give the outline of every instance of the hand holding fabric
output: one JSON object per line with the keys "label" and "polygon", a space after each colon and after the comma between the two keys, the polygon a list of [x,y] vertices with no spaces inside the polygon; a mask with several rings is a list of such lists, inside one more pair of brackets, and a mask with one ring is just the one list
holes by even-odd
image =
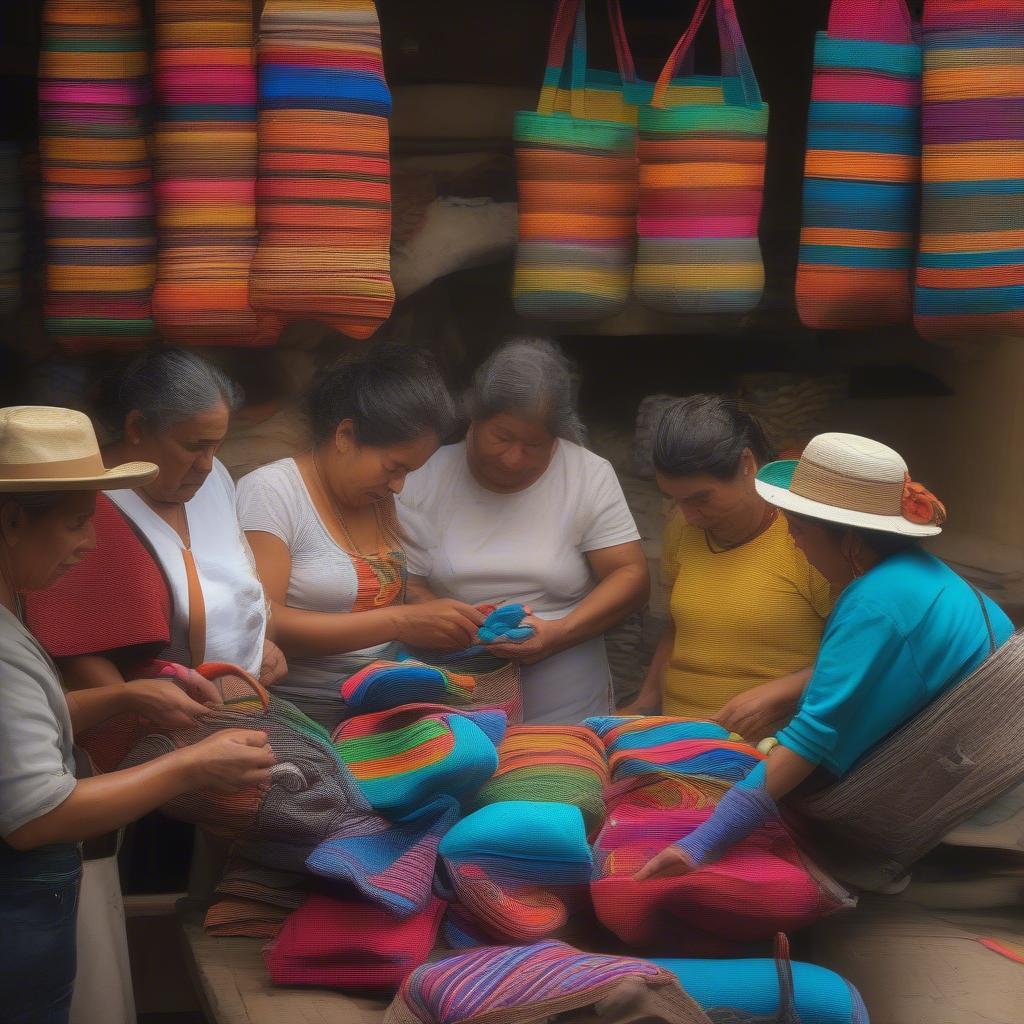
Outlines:
{"label": "hand holding fabric", "polygon": [[[186,692],[186,685],[166,678],[136,680],[127,684],[128,693],[131,709],[160,729],[174,730],[194,728],[208,713],[208,708]],[[193,693],[210,702],[219,702],[219,697],[211,684],[204,680],[214,691],[214,698],[194,688]]]}
{"label": "hand holding fabric", "polygon": [[530,637],[519,642],[503,642],[487,644],[486,650],[497,657],[527,665],[534,664],[558,652],[562,638],[562,631],[559,621],[544,620],[531,615],[522,620],[521,627],[529,627],[533,631]]}
{"label": "hand holding fabric", "polygon": [[741,736],[748,742],[755,743],[772,733],[772,727],[780,723],[789,721],[796,712],[801,688],[790,685],[790,676],[753,687],[733,697],[711,720],[732,732]]}

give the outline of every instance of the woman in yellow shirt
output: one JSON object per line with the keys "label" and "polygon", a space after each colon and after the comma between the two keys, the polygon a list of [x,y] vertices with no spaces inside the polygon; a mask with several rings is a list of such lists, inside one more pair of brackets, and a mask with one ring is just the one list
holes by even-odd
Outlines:
{"label": "woman in yellow shirt", "polygon": [[678,401],[667,409],[659,425],[653,454],[659,487],[677,506],[666,527],[662,559],[664,579],[671,588],[670,621],[636,699],[620,713],[671,715],[715,720],[753,742],[771,734],[771,727],[794,714],[815,657],[831,602],[829,585],[792,542],[783,514],[758,495],[753,484],[758,468],[772,459],[773,453],[758,422],[728,398],[698,394]]}

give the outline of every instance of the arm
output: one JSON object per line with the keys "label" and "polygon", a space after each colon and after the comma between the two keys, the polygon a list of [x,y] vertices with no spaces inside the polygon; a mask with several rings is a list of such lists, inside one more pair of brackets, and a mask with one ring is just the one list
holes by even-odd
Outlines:
{"label": "arm", "polygon": [[638,692],[631,703],[621,708],[618,713],[622,715],[647,715],[659,713],[661,709],[665,671],[675,643],[675,623],[670,617],[661,636],[642,684]]}
{"label": "arm", "polygon": [[432,601],[437,600],[437,596],[431,591],[424,577],[416,575],[410,574],[407,581],[406,598],[406,604],[420,604]]}
{"label": "arm", "polygon": [[112,659],[98,654],[62,658],[56,661],[61,673],[62,682],[67,690],[79,691],[97,687],[113,686],[125,683],[125,677]]}
{"label": "arm", "polygon": [[535,637],[518,644],[496,644],[488,647],[496,656],[531,664],[582,643],[599,635],[645,605],[649,596],[649,573],[640,542],[632,542],[585,553],[598,583],[582,602],[564,619],[552,621],[531,616],[524,621],[535,628]]}
{"label": "arm", "polygon": [[812,674],[812,666],[753,687],[730,700],[712,719],[727,729],[742,736],[749,742],[757,742],[769,735],[772,727],[788,721],[795,715],[805,687]]}

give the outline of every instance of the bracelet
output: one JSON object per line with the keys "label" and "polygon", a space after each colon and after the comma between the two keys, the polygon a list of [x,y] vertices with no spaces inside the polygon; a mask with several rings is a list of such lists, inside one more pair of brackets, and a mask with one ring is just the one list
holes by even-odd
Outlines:
{"label": "bracelet", "polygon": [[758,743],[756,749],[761,753],[767,756],[779,743],[778,738],[774,737],[767,737]]}

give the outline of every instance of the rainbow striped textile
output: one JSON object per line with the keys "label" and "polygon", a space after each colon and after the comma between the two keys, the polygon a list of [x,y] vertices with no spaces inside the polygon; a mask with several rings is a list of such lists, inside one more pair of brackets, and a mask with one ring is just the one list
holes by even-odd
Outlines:
{"label": "rainbow striped textile", "polygon": [[925,5],[923,29],[922,210],[913,320],[919,333],[933,341],[952,341],[965,334],[1024,335],[1024,8],[1018,0],[931,0]]}
{"label": "rainbow striped textile", "polygon": [[814,329],[852,329],[910,323],[919,203],[921,52],[918,27],[912,24],[905,0],[832,0],[828,32],[817,33],[804,176],[803,225],[796,287],[797,307],[802,323]]}
{"label": "rainbow striped textile", "polygon": [[249,276],[256,245],[257,90],[253,36],[252,0],[159,0],[156,9],[156,50],[154,62],[154,90],[158,108],[155,148],[156,197],[159,244],[153,315],[162,337],[171,343],[189,345],[246,345],[274,343],[282,323],[276,316],[256,313],[249,304]]}
{"label": "rainbow striped textile", "polygon": [[259,146],[257,212],[260,239],[252,269],[250,296],[254,307],[296,319],[317,319],[355,339],[368,339],[391,313],[395,295],[390,276],[391,203],[388,123],[392,101],[384,76],[379,23],[373,0],[267,0],[263,10],[259,48]]}
{"label": "rainbow striped textile", "polygon": [[715,0],[722,58],[721,103],[709,99],[706,79],[695,82],[692,94],[680,87],[669,97],[669,84],[692,46],[712,0],[700,0],[690,25],[671,54],[655,86],[650,102],[639,109],[639,207],[637,219],[638,248],[632,288],[640,301],[650,308],[676,316],[747,313],[759,304],[765,283],[758,233],[763,193],[768,106],[763,102],[731,0]]}
{"label": "rainbow striped textile", "polygon": [[[560,0],[552,28],[545,79],[537,111],[518,111],[514,119],[519,201],[519,231],[514,284],[515,307],[520,316],[557,321],[586,321],[612,315],[624,306],[629,295],[637,201],[635,128],[627,122],[595,119],[589,112],[586,84],[586,5],[578,0]],[[555,112],[555,102],[571,37],[571,93],[569,113]]]}
{"label": "rainbow striped textile", "polygon": [[151,296],[155,272],[154,201],[144,115],[150,97],[146,41],[137,0],[47,0],[44,7],[39,76],[39,116],[43,214],[47,245],[44,314],[46,330],[69,352],[129,351],[143,346],[152,339]]}

